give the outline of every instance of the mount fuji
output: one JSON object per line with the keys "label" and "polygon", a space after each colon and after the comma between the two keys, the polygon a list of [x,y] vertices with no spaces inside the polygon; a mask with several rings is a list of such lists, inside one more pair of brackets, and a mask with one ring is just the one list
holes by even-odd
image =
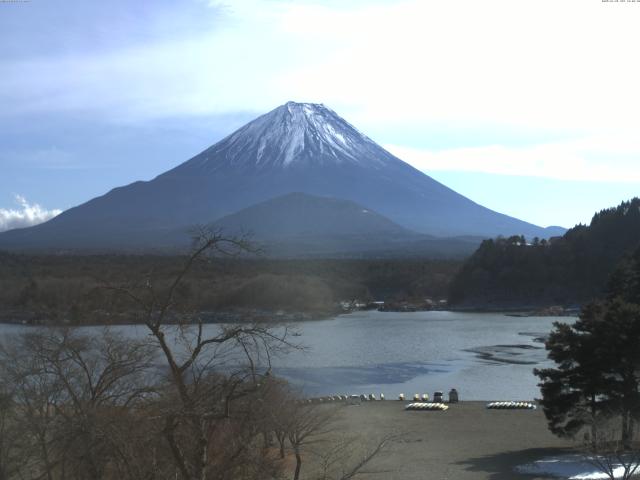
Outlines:
{"label": "mount fuji", "polygon": [[[189,160],[149,181],[140,181],[118,188],[64,212],[48,222],[32,227],[0,233],[0,248],[23,249],[129,249],[161,247],[186,241],[187,235],[178,241],[175,232],[182,232],[195,224],[209,224],[247,208],[278,197],[296,192],[322,198],[343,200],[377,213],[377,226],[387,222],[397,232],[404,231],[411,235],[424,234],[436,237],[518,235],[546,237],[563,233],[561,228],[546,229],[488,209],[457,193],[389,153],[323,104],[289,102],[254,120]],[[295,233],[295,224],[289,224],[287,228]],[[260,228],[265,231],[264,216]],[[253,229],[249,221],[245,230]],[[340,224],[349,224],[344,217]],[[335,228],[331,235],[340,235]]]}

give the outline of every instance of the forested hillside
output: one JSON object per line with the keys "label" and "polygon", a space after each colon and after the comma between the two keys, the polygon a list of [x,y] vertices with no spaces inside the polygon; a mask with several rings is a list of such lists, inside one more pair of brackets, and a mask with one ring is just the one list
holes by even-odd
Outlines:
{"label": "forested hillside", "polygon": [[[334,313],[340,301],[400,300],[404,299],[445,298],[450,281],[461,264],[457,261],[417,259],[377,260],[286,260],[219,258],[195,265],[177,293],[175,309],[177,313],[186,311],[217,312],[250,309],[303,313],[315,316]],[[183,266],[184,257],[175,256],[95,255],[91,256],[69,255],[19,255],[0,252],[0,321],[53,322],[69,322],[73,324],[114,323],[123,322],[130,307],[122,296],[114,296],[110,286],[121,285],[152,284],[159,288],[167,287]]]}
{"label": "forested hillside", "polygon": [[553,305],[578,305],[602,294],[609,277],[622,257],[634,251],[640,244],[640,198],[635,198],[616,207],[596,212],[589,226],[579,225],[571,229],[562,237],[553,238],[548,241],[535,239],[529,243],[522,237],[499,238],[484,241],[475,253],[468,259],[452,282],[449,298],[451,303],[460,307],[505,308],[531,307]]}

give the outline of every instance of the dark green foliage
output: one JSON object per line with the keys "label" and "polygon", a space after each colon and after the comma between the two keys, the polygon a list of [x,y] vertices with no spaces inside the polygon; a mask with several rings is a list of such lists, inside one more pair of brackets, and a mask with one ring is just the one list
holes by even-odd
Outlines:
{"label": "dark green foliage", "polygon": [[597,426],[603,423],[601,419],[617,418],[621,425],[621,440],[625,446],[630,445],[634,424],[640,417],[640,322],[640,284],[637,280],[640,276],[640,248],[632,256],[625,259],[614,273],[607,287],[608,295],[604,301],[592,302],[583,308],[580,318],[573,324],[557,323],[546,344],[550,359],[557,363],[555,368],[536,370],[535,374],[541,378],[542,403],[551,431],[562,436],[573,436],[586,426],[590,426],[592,443],[597,441]]}
{"label": "dark green foliage", "polygon": [[[219,258],[196,264],[177,292],[176,312],[235,310],[249,309],[332,314],[340,301],[402,299],[446,298],[449,282],[459,267],[456,261],[408,259],[400,260],[324,260],[223,259]],[[102,287],[148,280],[159,288],[167,287],[183,263],[183,258],[176,256],[92,255],[36,255],[0,254],[0,321],[61,322],[76,324],[131,322],[131,306],[126,298]]]}
{"label": "dark green foliage", "polygon": [[[640,199],[635,198],[615,208],[608,209],[595,214],[589,226],[579,225],[570,230],[562,237],[527,243],[519,236],[484,241],[475,253],[469,258],[453,281],[449,297],[452,304],[469,306],[508,307],[582,304],[603,293],[608,278],[622,257],[635,249],[640,243]],[[638,278],[632,279],[625,276],[626,280],[639,282]]]}
{"label": "dark green foliage", "polygon": [[593,437],[599,414],[609,405],[608,397],[603,396],[603,392],[609,392],[610,384],[603,369],[602,359],[598,353],[602,353],[597,336],[604,308],[601,304],[591,304],[583,310],[581,318],[573,325],[557,322],[546,343],[549,358],[556,363],[556,368],[537,369],[533,372],[540,377],[542,398],[541,402],[551,431],[558,436],[572,437],[586,426],[591,426]]}
{"label": "dark green foliage", "polygon": [[610,300],[616,297],[622,298],[625,302],[640,304],[640,247],[631,255],[625,258],[611,276],[608,283],[607,296]]}

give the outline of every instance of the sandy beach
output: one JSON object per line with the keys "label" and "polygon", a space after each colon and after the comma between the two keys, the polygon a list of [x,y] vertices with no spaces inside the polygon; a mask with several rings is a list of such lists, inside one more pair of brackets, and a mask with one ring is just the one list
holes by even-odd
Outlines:
{"label": "sandy beach", "polygon": [[404,411],[405,402],[386,400],[339,408],[336,431],[357,433],[372,440],[394,432],[400,436],[366,467],[365,472],[357,477],[362,479],[417,480],[488,480],[547,479],[552,477],[516,474],[514,467],[551,455],[557,455],[571,451],[572,443],[557,438],[548,431],[544,415],[541,410],[487,410],[485,402],[463,402],[451,405],[449,411]]}

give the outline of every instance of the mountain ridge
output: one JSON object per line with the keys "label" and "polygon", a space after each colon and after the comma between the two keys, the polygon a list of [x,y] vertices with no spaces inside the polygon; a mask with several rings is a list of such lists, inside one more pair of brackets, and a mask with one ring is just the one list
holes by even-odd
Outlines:
{"label": "mountain ridge", "polygon": [[354,202],[337,198],[315,196],[300,192],[292,192],[251,206],[217,220],[212,225],[233,234],[248,230],[259,238],[281,238],[290,236],[311,235],[390,234],[418,237],[417,233],[400,226],[376,212]]}
{"label": "mountain ridge", "polygon": [[302,192],[312,195],[337,198],[354,202],[376,212],[403,227],[420,233],[443,237],[471,235],[486,237],[516,234],[545,237],[549,235],[544,228],[489,210],[457,193],[389,153],[327,107],[316,104],[289,102],[257,118],[185,162],[151,180],[115,188],[105,194],[64,212],[50,221],[37,226],[0,234],[0,248],[63,248],[152,246],[168,232],[185,225],[207,224],[255,204],[292,192]]}

